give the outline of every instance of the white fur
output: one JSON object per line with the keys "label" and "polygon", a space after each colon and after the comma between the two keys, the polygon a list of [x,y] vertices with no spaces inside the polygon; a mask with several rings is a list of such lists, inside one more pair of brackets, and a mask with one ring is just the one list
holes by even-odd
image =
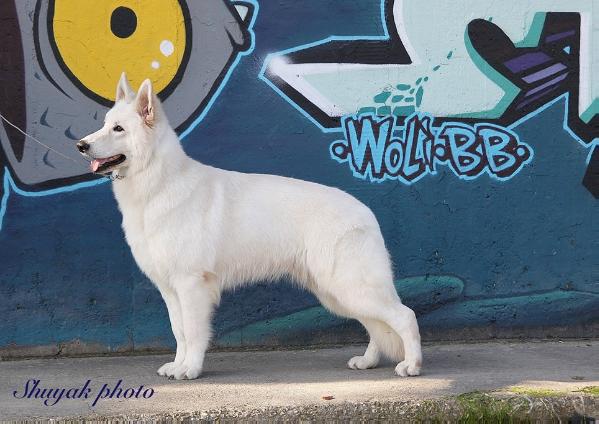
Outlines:
{"label": "white fur", "polygon": [[[398,376],[419,375],[422,362],[419,331],[414,312],[402,304],[394,288],[390,260],[375,216],[365,205],[341,190],[285,177],[227,171],[202,164],[185,155],[175,132],[171,129],[148,80],[143,83],[136,97],[123,75],[117,90],[117,103],[107,114],[104,127],[84,139],[91,146],[86,155],[91,158],[102,158],[125,153],[126,161],[110,171],[123,177],[112,184],[123,218],[123,227],[127,241],[139,266],[159,289],[166,303],[177,346],[175,359],[158,370],[159,374],[181,379],[195,379],[201,374],[205,352],[209,344],[211,316],[223,290],[258,281],[289,277],[316,295],[323,305],[335,314],[357,319],[368,329],[371,339],[365,355],[349,359],[348,366],[354,369],[375,368],[382,353],[400,362],[396,369]],[[124,128],[124,132],[114,132],[113,127],[118,124]]]}

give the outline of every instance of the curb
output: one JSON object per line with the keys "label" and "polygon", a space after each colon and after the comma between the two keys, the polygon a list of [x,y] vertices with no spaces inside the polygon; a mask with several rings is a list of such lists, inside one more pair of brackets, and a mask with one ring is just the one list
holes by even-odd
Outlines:
{"label": "curb", "polygon": [[198,423],[277,422],[431,422],[489,423],[542,422],[594,423],[599,419],[599,396],[573,395],[543,397],[497,393],[472,392],[456,396],[430,400],[417,401],[369,402],[352,403],[346,402],[327,405],[314,405],[303,407],[275,407],[260,409],[224,409],[190,413],[145,415],[66,417],[54,419],[34,419],[20,420],[19,423],[32,422],[117,422]]}

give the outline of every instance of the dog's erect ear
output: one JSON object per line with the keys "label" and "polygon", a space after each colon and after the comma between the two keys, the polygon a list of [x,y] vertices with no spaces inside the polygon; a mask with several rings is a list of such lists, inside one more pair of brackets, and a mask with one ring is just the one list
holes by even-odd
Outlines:
{"label": "dog's erect ear", "polygon": [[121,75],[121,76],[117,85],[115,98],[115,102],[117,102],[124,99],[126,101],[132,98],[135,93],[129,84],[125,71]]}
{"label": "dog's erect ear", "polygon": [[147,78],[141,85],[138,91],[136,100],[136,104],[137,110],[140,115],[144,121],[149,127],[153,126],[155,119],[155,106],[156,100],[155,100],[151,81]]}

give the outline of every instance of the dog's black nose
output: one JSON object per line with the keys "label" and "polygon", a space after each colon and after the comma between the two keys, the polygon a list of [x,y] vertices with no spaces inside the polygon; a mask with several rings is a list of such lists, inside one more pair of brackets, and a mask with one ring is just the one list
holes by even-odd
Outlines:
{"label": "dog's black nose", "polygon": [[90,145],[84,140],[82,140],[77,143],[77,149],[80,151],[78,152],[84,153],[89,150]]}

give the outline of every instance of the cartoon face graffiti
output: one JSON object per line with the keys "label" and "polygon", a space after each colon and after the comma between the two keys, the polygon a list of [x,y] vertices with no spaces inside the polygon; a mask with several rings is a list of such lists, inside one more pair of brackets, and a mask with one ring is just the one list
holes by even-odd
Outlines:
{"label": "cartoon face graffiti", "polygon": [[[73,156],[75,142],[98,126],[108,108],[114,100],[114,85],[125,70],[133,86],[137,86],[146,78],[150,78],[158,92],[171,123],[180,131],[184,130],[205,111],[240,55],[252,47],[251,25],[254,9],[251,3],[233,3],[226,0],[150,0],[142,2],[131,0],[108,0],[100,2],[93,0],[16,0],[0,2],[2,25],[0,56],[0,113],[27,132],[67,156]],[[27,190],[41,190],[91,178],[86,169],[37,144],[28,141],[20,133],[4,123],[0,123],[0,141],[3,158],[16,184]]]}

